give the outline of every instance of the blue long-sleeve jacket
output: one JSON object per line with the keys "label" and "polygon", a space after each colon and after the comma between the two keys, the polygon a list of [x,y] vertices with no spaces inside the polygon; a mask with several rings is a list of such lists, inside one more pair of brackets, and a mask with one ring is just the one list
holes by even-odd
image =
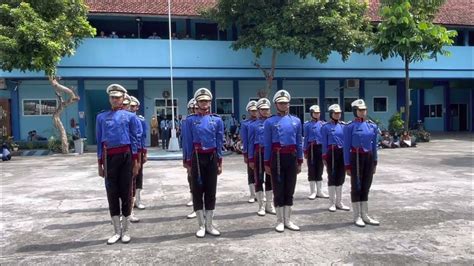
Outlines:
{"label": "blue long-sleeve jacket", "polygon": [[132,156],[134,159],[138,158],[137,152],[140,144],[138,136],[141,135],[141,124],[136,115],[125,110],[109,110],[101,113],[97,115],[96,124],[97,154],[100,163],[102,163],[103,146],[105,145],[108,148],[112,148],[126,145],[130,145]]}
{"label": "blue long-sleeve jacket", "polygon": [[320,120],[316,121],[312,120],[307,122],[306,122],[303,127],[304,131],[304,140],[303,147],[304,153],[307,153],[311,142],[315,142],[318,144],[322,144],[321,129],[325,123],[326,122],[324,122]]}
{"label": "blue long-sleeve jacket", "polygon": [[243,154],[246,158],[248,155],[249,136],[248,134],[249,128],[249,124],[256,120],[251,119],[247,119],[247,120],[242,121],[240,128],[240,132],[239,132],[242,143],[243,148],[242,151]]}
{"label": "blue long-sleeve jacket", "polygon": [[248,155],[249,161],[253,161],[255,153],[255,145],[258,144],[263,148],[264,142],[264,125],[265,119],[261,119],[254,120],[249,126],[249,138]]}
{"label": "blue long-sleeve jacket", "polygon": [[286,146],[295,145],[297,154],[298,163],[301,164],[303,161],[302,134],[302,127],[301,122],[299,118],[295,116],[289,115],[282,116],[278,115],[275,115],[265,120],[264,127],[264,160],[266,165],[270,164],[271,155],[272,151],[272,146],[274,143],[282,146],[282,147]]}
{"label": "blue long-sleeve jacket", "polygon": [[325,160],[327,158],[329,149],[327,148],[331,145],[337,145],[339,149],[340,148],[343,148],[344,142],[344,131],[345,123],[341,121],[340,120],[337,124],[333,121],[331,121],[323,125],[321,129],[322,147],[322,155]]}
{"label": "blue long-sleeve jacket", "polygon": [[354,148],[358,149],[362,148],[364,152],[371,152],[376,163],[378,158],[377,153],[377,140],[378,128],[376,124],[371,121],[361,121],[356,119],[345,126],[344,131],[344,161],[346,169],[350,169],[350,157],[351,149]]}
{"label": "blue long-sleeve jacket", "polygon": [[191,115],[187,117],[184,126],[185,128],[183,132],[183,145],[187,163],[190,165],[194,148],[194,144],[199,144],[203,150],[216,149],[216,152],[219,162],[222,163],[222,154],[224,138],[224,128],[222,119],[218,115],[212,114],[207,114],[205,115]]}
{"label": "blue long-sleeve jacket", "polygon": [[148,129],[147,125],[146,120],[143,116],[139,115],[138,117],[140,121],[142,130],[142,133],[140,137],[140,149],[142,149],[145,153],[146,151],[146,138]]}

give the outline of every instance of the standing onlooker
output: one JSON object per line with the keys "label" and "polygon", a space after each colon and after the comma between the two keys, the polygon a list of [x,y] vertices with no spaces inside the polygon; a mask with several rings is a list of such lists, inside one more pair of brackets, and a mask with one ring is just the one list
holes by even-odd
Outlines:
{"label": "standing onlooker", "polygon": [[161,39],[161,37],[157,35],[157,32],[153,32],[151,36],[148,37],[148,39]]}
{"label": "standing onlooker", "polygon": [[160,122],[161,138],[162,144],[162,148],[164,149],[168,149],[169,141],[169,135],[171,122],[167,119],[168,118],[163,116],[161,121]]}
{"label": "standing onlooker", "polygon": [[8,145],[5,143],[3,143],[2,148],[2,161],[7,161],[11,160],[11,154],[9,150]]}
{"label": "standing onlooker", "polygon": [[117,35],[115,31],[112,31],[109,37],[112,38],[119,38],[119,36]]}

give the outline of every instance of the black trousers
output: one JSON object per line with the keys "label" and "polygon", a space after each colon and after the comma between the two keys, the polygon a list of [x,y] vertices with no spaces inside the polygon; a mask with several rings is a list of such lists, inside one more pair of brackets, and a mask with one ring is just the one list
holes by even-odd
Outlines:
{"label": "black trousers", "polygon": [[271,176],[270,176],[265,173],[264,164],[264,154],[263,149],[261,152],[257,151],[254,156],[255,162],[255,171],[254,169],[255,183],[256,191],[258,192],[263,191],[263,183],[265,183],[265,191],[271,191],[272,187]]}
{"label": "black trousers", "polygon": [[188,174],[187,177],[189,187],[190,191],[190,193],[194,192],[192,190],[192,174]]}
{"label": "black trousers", "polygon": [[133,197],[135,197],[136,189],[143,189],[143,162],[144,156],[141,152],[140,154],[141,158],[141,163],[139,171],[136,177],[132,179],[134,180],[133,187],[133,192],[132,190]]}
{"label": "black trousers", "polygon": [[341,186],[344,184],[345,180],[345,170],[343,154],[343,149],[341,148],[336,148],[336,149],[328,151],[327,163],[328,185],[329,186]]}
{"label": "black trousers", "polygon": [[248,182],[249,186],[250,184],[254,184],[255,183],[255,179],[254,172],[249,166],[247,163],[247,170]]}
{"label": "black trousers", "polygon": [[[368,196],[370,188],[372,183],[373,177],[374,164],[373,155],[369,153],[359,154],[351,153],[351,201],[353,202],[368,201]],[[359,157],[359,164],[357,164],[357,154]],[[356,174],[359,173],[359,176]]]}
{"label": "black trousers", "polygon": [[278,176],[278,163],[277,152],[273,152],[271,163],[271,173],[275,207],[292,206],[293,204],[293,197],[295,189],[297,178],[297,160],[296,153],[290,153],[280,154],[279,166],[280,172]]}
{"label": "black trousers", "polygon": [[[192,163],[192,185],[193,203],[194,211],[203,210],[203,206],[207,210],[214,210],[215,208],[216,197],[217,177],[217,167],[218,161],[217,157],[215,153],[198,153],[199,160],[199,164],[195,152],[193,156]],[[198,164],[199,166],[200,175],[199,177],[198,170]]]}
{"label": "black trousers", "polygon": [[308,171],[308,181],[322,181],[323,168],[324,166],[322,159],[322,145],[318,144],[317,145],[313,145],[309,147],[308,157],[307,161]]}
{"label": "black trousers", "polygon": [[[130,151],[125,153],[112,155],[108,155],[106,159],[107,161],[107,174],[105,180],[105,184],[109,206],[110,216],[118,216],[121,212],[123,216],[127,217],[131,214],[132,188],[132,160]],[[120,200],[122,204],[120,205]]]}

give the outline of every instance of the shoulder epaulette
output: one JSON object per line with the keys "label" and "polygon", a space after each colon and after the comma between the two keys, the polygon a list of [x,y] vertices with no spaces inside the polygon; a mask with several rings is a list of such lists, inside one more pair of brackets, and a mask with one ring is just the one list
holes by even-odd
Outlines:
{"label": "shoulder epaulette", "polygon": [[143,119],[145,119],[144,116],[140,115],[138,115],[138,118]]}

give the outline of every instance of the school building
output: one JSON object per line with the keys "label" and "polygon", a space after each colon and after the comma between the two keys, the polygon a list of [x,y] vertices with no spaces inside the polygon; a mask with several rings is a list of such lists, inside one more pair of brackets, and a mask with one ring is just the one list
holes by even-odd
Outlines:
{"label": "school building", "polygon": [[[203,87],[209,88],[214,94],[213,112],[226,116],[233,113],[238,117],[246,113],[245,108],[248,101],[256,98],[265,85],[262,72],[253,66],[254,56],[249,50],[233,51],[230,46],[240,33],[236,26],[220,32],[216,24],[199,17],[198,9],[214,4],[215,0],[177,1],[172,10],[174,89],[174,102],[169,98],[170,84],[167,8],[167,0],[142,0],[132,1],[114,0],[104,1],[86,0],[90,9],[89,21],[97,30],[97,38],[84,40],[73,57],[62,59],[57,71],[64,84],[75,88],[81,100],[64,111],[62,119],[67,131],[71,132],[70,123],[72,118],[79,123],[82,136],[87,138],[89,144],[95,143],[95,115],[109,106],[105,88],[112,83],[122,84],[142,102],[141,111],[149,122],[153,115],[170,115],[172,107],[177,114],[186,115],[186,105],[196,89]],[[388,120],[395,112],[403,111],[405,106],[404,67],[403,61],[398,58],[381,61],[377,55],[352,54],[348,61],[343,62],[338,54],[333,53],[324,65],[311,57],[302,59],[293,54],[278,55],[275,80],[269,98],[280,88],[287,89],[292,95],[291,112],[304,120],[309,119],[309,106],[317,103],[321,106],[324,117],[328,118],[327,107],[338,102],[344,110],[344,120],[352,120],[350,103],[358,97],[366,100],[371,118],[380,120],[384,126],[388,128]],[[429,131],[474,131],[474,17],[468,5],[470,1],[448,0],[437,15],[436,22],[458,32],[458,36],[454,45],[446,48],[453,54],[449,57],[440,56],[437,61],[429,60],[412,64],[410,74],[412,79],[411,94],[411,123],[421,120]],[[47,137],[55,134],[51,115],[57,104],[56,96],[43,73],[13,71],[0,73],[0,135],[14,135],[16,140],[27,140],[29,130],[36,130],[38,134]],[[378,1],[373,0],[370,5],[369,14],[376,24]],[[272,55],[266,50],[259,61],[263,66],[269,67]]]}

